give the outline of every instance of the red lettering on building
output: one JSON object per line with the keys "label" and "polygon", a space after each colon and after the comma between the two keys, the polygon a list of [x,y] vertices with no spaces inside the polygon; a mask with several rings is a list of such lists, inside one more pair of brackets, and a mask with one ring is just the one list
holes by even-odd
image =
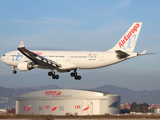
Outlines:
{"label": "red lettering on building", "polygon": [[26,109],[26,106],[23,106],[23,109]]}
{"label": "red lettering on building", "polygon": [[79,105],[75,105],[75,109],[81,109],[81,106]]}
{"label": "red lettering on building", "polygon": [[49,109],[50,108],[48,104],[47,106],[46,104],[45,109]]}
{"label": "red lettering on building", "polygon": [[126,36],[125,34],[123,40],[120,41],[119,44],[120,49],[126,42],[127,40],[128,42],[128,40],[132,35],[133,34],[138,31],[137,30],[137,29],[141,26],[137,23]]}
{"label": "red lettering on building", "polygon": [[45,91],[45,96],[52,96],[57,94],[57,92],[55,91]]}

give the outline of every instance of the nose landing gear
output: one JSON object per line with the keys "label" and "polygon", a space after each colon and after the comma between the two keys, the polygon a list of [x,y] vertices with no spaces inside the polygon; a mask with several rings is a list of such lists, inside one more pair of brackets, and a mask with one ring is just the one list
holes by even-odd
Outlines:
{"label": "nose landing gear", "polygon": [[11,67],[15,70],[12,71],[13,74],[16,74],[17,73],[16,68],[17,67],[13,66]]}
{"label": "nose landing gear", "polygon": [[15,70],[13,70],[12,73],[15,74],[18,72]]}

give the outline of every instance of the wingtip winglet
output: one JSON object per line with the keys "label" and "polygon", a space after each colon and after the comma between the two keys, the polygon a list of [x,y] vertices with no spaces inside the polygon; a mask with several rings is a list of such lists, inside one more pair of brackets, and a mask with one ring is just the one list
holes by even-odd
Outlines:
{"label": "wingtip winglet", "polygon": [[19,48],[25,47],[24,46],[24,42],[22,40],[19,46]]}

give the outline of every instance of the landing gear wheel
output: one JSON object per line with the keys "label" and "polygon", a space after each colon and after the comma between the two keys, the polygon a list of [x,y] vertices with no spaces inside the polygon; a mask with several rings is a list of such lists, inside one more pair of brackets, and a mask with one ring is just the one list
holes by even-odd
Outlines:
{"label": "landing gear wheel", "polygon": [[81,76],[78,76],[78,80],[81,80]]}
{"label": "landing gear wheel", "polygon": [[81,80],[81,76],[77,74],[79,73],[76,72],[76,70],[75,68],[74,72],[71,73],[70,76],[75,78],[75,80]]}
{"label": "landing gear wheel", "polygon": [[15,74],[18,72],[15,70],[13,70],[12,73]]}
{"label": "landing gear wheel", "polygon": [[59,79],[59,75],[55,75],[55,78],[58,79]]}
{"label": "landing gear wheel", "polygon": [[79,79],[77,78],[79,77],[75,76],[75,80]]}
{"label": "landing gear wheel", "polygon": [[59,79],[59,75],[55,75],[55,71],[53,70],[52,70],[48,72],[48,76],[52,76],[52,79]]}
{"label": "landing gear wheel", "polygon": [[71,73],[70,76],[73,77],[75,76],[75,73]]}
{"label": "landing gear wheel", "polygon": [[55,75],[52,75],[52,78],[55,79]]}
{"label": "landing gear wheel", "polygon": [[52,78],[55,79],[59,79],[59,75],[54,75],[53,73]]}
{"label": "landing gear wheel", "polygon": [[52,72],[48,72],[48,76],[52,76],[53,73]]}
{"label": "landing gear wheel", "polygon": [[75,76],[75,80],[81,80],[81,76]]}

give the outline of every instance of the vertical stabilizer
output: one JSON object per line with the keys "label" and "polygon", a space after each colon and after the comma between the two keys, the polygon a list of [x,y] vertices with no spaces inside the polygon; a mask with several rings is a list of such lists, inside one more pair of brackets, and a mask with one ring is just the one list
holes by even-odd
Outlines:
{"label": "vertical stabilizer", "polygon": [[142,22],[136,22],[138,23],[133,23],[132,25],[128,30],[122,37],[115,46],[111,49],[108,51],[114,51],[119,50],[127,52],[133,52],[138,38],[139,34],[142,24]]}

